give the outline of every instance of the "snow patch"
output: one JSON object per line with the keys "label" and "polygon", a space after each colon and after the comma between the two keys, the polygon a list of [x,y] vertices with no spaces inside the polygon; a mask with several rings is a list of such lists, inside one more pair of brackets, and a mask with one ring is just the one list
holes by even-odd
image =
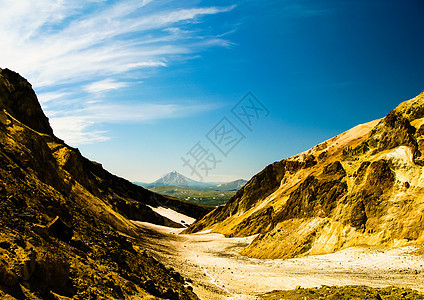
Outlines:
{"label": "snow patch", "polygon": [[161,207],[155,207],[149,206],[153,211],[175,222],[187,227],[196,221],[196,219],[190,217],[175,211],[169,208],[164,207],[160,206]]}

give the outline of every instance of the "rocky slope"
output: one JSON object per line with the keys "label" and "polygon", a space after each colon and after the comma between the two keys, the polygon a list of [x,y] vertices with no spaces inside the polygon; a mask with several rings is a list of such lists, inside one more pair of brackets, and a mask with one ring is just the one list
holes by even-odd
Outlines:
{"label": "rocky slope", "polygon": [[239,179],[237,180],[225,183],[219,184],[209,187],[208,186],[208,190],[223,191],[236,191],[243,187],[247,182],[247,181],[243,179]]}
{"label": "rocky slope", "polygon": [[259,258],[284,258],[314,254],[330,253],[347,247],[363,245],[388,247],[420,244],[424,243],[424,198],[422,197],[424,186],[423,168],[424,164],[424,92],[418,96],[402,103],[388,114],[385,118],[357,126],[298,155],[273,163],[251,179],[226,205],[218,208],[191,226],[186,232],[195,232],[207,229],[230,236],[245,236],[260,234],[242,253],[248,256]]}
{"label": "rocky slope", "polygon": [[331,300],[344,299],[358,300],[363,299],[385,299],[389,300],[394,299],[424,299],[424,295],[421,294],[411,289],[391,287],[381,288],[373,288],[365,286],[352,286],[336,287],[322,286],[324,287],[307,289],[299,288],[295,290],[285,291],[275,291],[262,295],[259,299],[266,300],[278,300],[282,299],[289,300],[296,300],[305,299],[312,300],[327,299]]}
{"label": "rocky slope", "polygon": [[184,279],[176,272],[167,268],[147,254],[143,249],[130,241],[142,241],[144,234],[130,220],[146,221],[171,226],[179,225],[153,212],[150,207],[166,206],[198,219],[208,212],[209,208],[152,193],[104,170],[101,165],[84,158],[77,149],[68,146],[55,136],[30,84],[18,74],[7,69],[0,69],[0,212],[0,299],[7,299],[103,299],[129,299],[137,296],[139,300],[150,295],[167,299],[198,299],[195,295],[184,286]]}

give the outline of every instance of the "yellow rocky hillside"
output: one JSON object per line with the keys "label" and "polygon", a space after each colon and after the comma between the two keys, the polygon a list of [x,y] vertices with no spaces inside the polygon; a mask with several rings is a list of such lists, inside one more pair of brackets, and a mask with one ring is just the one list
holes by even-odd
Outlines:
{"label": "yellow rocky hillside", "polygon": [[316,254],[330,253],[347,247],[363,245],[392,247],[396,246],[420,244],[424,242],[424,179],[423,175],[424,157],[424,92],[418,96],[401,104],[382,119],[359,125],[296,156],[273,163],[251,179],[225,206],[219,207],[191,226],[186,232],[195,232],[207,229],[230,236],[245,236],[259,234],[253,242],[241,252],[247,256],[259,258],[284,258]]}

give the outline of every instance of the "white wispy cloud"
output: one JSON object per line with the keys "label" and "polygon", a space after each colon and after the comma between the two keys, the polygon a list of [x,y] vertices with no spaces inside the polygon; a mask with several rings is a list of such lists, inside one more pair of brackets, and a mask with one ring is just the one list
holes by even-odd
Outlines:
{"label": "white wispy cloud", "polygon": [[102,92],[119,89],[123,87],[129,86],[128,85],[128,83],[122,82],[118,82],[117,80],[110,78],[99,81],[95,82],[94,82],[85,86],[84,85],[84,90],[90,93],[97,93]]}
{"label": "white wispy cloud", "polygon": [[77,145],[96,142],[105,141],[109,139],[107,131],[93,130],[93,125],[97,124],[112,123],[132,122],[136,123],[162,119],[176,118],[198,113],[215,108],[209,104],[144,104],[140,103],[122,104],[114,104],[98,102],[93,101],[88,103],[84,108],[71,111],[64,111],[58,112],[49,120],[54,130],[56,135],[60,137],[66,137],[66,141],[72,145]]}
{"label": "white wispy cloud", "polygon": [[112,5],[96,4],[93,12],[83,13],[91,6],[83,1],[40,0],[36,1],[22,0],[18,1],[0,1],[0,35],[2,39],[2,46],[0,50],[0,65],[8,66],[25,75],[36,87],[43,87],[65,82],[78,82],[84,76],[86,80],[96,76],[110,76],[137,69],[149,67],[166,66],[165,61],[173,55],[190,54],[203,46],[204,48],[224,43],[221,38],[208,39],[204,40],[188,31],[168,31],[168,27],[177,28],[181,22],[196,22],[198,17],[230,11],[234,7],[179,8],[148,11],[144,15],[143,10],[149,1],[122,1]]}
{"label": "white wispy cloud", "polygon": [[61,117],[57,118],[55,117],[50,119],[50,123],[54,130],[56,135],[62,138],[66,136],[66,142],[74,146],[89,143],[93,143],[98,142],[107,141],[109,138],[106,131],[93,130],[92,127],[95,123],[89,120],[83,116],[70,116],[68,117]]}
{"label": "white wispy cloud", "polygon": [[55,100],[62,99],[72,94],[69,92],[58,91],[55,91],[51,92],[39,93],[38,96],[39,102],[44,106],[46,106],[47,103],[52,101]]}
{"label": "white wispy cloud", "polygon": [[[108,122],[139,122],[154,118],[167,118],[184,115],[194,110],[192,106],[171,105],[140,104],[147,113],[134,113],[133,107],[126,107],[121,104],[117,107],[111,107],[114,114],[108,113],[107,107],[99,107],[100,103],[84,100],[90,97],[81,97],[81,92],[91,95],[100,93],[104,95],[110,91],[127,87],[150,73],[151,69],[162,69],[172,64],[173,60],[190,60],[199,55],[202,51],[211,47],[227,47],[233,44],[222,35],[211,36],[196,27],[204,16],[219,14],[233,10],[235,6],[216,7],[212,6],[206,7],[186,6],[183,2],[156,0],[122,0],[113,2],[98,0],[0,0],[0,67],[7,67],[18,72],[27,78],[37,90],[42,90],[39,99],[51,120],[52,126],[58,135],[73,144],[90,141],[99,141],[107,139],[106,132],[94,130],[96,124]],[[63,87],[63,85],[73,86],[78,92]]]}

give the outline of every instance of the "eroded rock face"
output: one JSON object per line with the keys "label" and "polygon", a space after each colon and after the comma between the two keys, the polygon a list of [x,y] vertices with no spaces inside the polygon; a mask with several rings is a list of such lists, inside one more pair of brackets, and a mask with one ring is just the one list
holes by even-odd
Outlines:
{"label": "eroded rock face", "polygon": [[[233,215],[249,211],[261,202],[264,196],[271,194],[277,190],[280,186],[285,174],[293,174],[300,170],[308,169],[317,164],[316,158],[312,155],[302,156],[302,160],[286,160],[272,164],[268,166],[244,185],[229,201],[225,206],[219,207],[209,214],[207,218],[203,218],[201,222],[197,222],[187,229],[185,232],[189,233],[199,231],[208,226],[224,220]],[[272,227],[272,218],[270,218],[270,210],[266,210],[261,212],[255,212],[253,216],[249,216],[247,220],[243,220],[243,224],[252,224],[249,226],[244,226],[241,224],[229,232],[224,233],[229,236],[242,236],[252,234],[260,233]],[[262,223],[255,219],[255,216],[260,216],[261,220],[265,216],[269,221]]]}
{"label": "eroded rock face", "polygon": [[323,217],[329,216],[337,205],[340,200],[344,197],[347,192],[347,186],[346,182],[339,179],[320,179],[311,175],[302,182],[295,191],[291,193],[289,198],[276,218],[278,221],[282,221],[294,218]]}
{"label": "eroded rock face", "polygon": [[17,74],[9,70],[0,70],[0,290],[0,297],[11,299],[114,299],[144,298],[149,296],[149,286],[142,283],[151,281],[156,288],[158,297],[172,297],[176,299],[198,299],[193,292],[184,287],[184,280],[143,251],[137,243],[143,240],[143,233],[130,221],[129,217],[142,221],[147,221],[174,226],[173,222],[154,213],[150,206],[166,205],[193,216],[201,217],[208,212],[207,208],[152,193],[104,170],[101,165],[84,158],[78,150],[68,146],[54,135],[29,83]]}
{"label": "eroded rock face", "polygon": [[260,234],[253,243],[243,250],[243,254],[253,257],[270,258],[289,257],[312,254],[328,253],[347,247],[358,245],[383,245],[387,246],[416,244],[424,242],[424,201],[420,195],[424,190],[422,153],[424,149],[424,92],[415,98],[402,103],[382,119],[358,126],[316,146],[306,152],[270,165],[250,180],[248,184],[235,195],[227,205],[218,208],[190,227],[186,232],[194,232],[207,229],[231,236],[244,236],[256,233]]}
{"label": "eroded rock face", "polygon": [[416,128],[411,125],[409,120],[399,111],[393,110],[384,118],[380,122],[371,132],[369,138],[364,142],[377,153],[379,151],[388,150],[402,145],[406,145],[414,148],[415,150],[417,147],[417,142],[414,136]]}
{"label": "eroded rock face", "polygon": [[48,119],[45,115],[31,86],[31,84],[17,73],[7,69],[0,69],[0,107],[7,110],[13,117],[29,127],[41,133],[53,135],[53,131],[49,123]]}

